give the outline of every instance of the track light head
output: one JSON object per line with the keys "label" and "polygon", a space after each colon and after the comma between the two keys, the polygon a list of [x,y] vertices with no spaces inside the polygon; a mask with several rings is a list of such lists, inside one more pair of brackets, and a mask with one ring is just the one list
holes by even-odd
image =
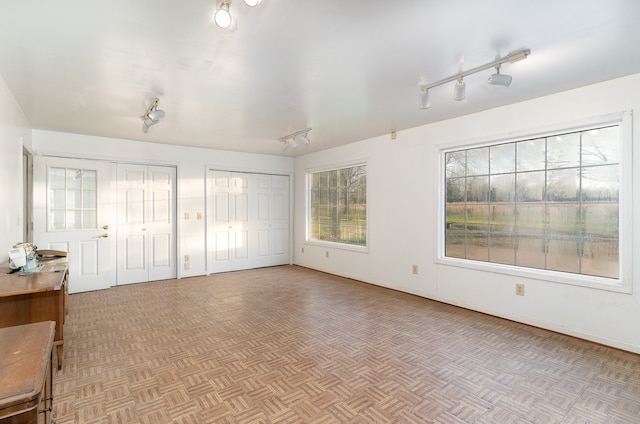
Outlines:
{"label": "track light head", "polygon": [[159,123],[161,118],[165,118],[165,111],[157,109],[159,100],[160,99],[156,98],[149,107],[144,114],[140,117],[143,121],[142,131],[147,134],[149,127],[150,127]]}
{"label": "track light head", "polygon": [[500,74],[500,64],[499,64],[495,66],[496,70],[496,73],[492,75],[488,78],[488,83],[491,85],[495,85],[508,87],[511,84],[512,78],[510,75]]}
{"label": "track light head", "polygon": [[426,109],[430,108],[430,103],[429,92],[428,88],[424,87],[420,87],[420,96],[419,100],[420,108],[422,109]]}
{"label": "track light head", "polygon": [[311,142],[310,141],[308,138],[306,133],[302,134],[302,133],[297,135],[292,139],[299,144],[307,145]]}
{"label": "track light head", "polygon": [[454,87],[454,95],[453,97],[455,101],[461,101],[465,99],[466,93],[466,84],[463,79],[463,77],[459,77]]}
{"label": "track light head", "polygon": [[222,29],[230,29],[232,26],[234,20],[229,10],[230,6],[230,2],[226,1],[223,1],[215,12],[213,18],[214,22]]}
{"label": "track light head", "polygon": [[245,4],[246,4],[251,7],[255,7],[256,6],[262,1],[260,0],[244,0]]}
{"label": "track light head", "polygon": [[294,149],[298,147],[298,143],[295,141],[293,137],[289,137],[288,139],[287,137],[286,143]]}

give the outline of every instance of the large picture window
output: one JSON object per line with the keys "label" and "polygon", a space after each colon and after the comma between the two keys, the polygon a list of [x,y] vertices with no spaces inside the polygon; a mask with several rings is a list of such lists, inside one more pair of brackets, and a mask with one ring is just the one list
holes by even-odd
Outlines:
{"label": "large picture window", "polygon": [[455,258],[576,274],[616,280],[620,278],[620,222],[621,134],[620,125],[608,125],[530,139],[444,152],[444,257]]}
{"label": "large picture window", "polygon": [[367,203],[366,186],[367,176],[366,165],[360,164],[355,166],[308,173],[308,190],[309,196],[308,221],[308,240],[339,243],[356,246],[367,246]]}

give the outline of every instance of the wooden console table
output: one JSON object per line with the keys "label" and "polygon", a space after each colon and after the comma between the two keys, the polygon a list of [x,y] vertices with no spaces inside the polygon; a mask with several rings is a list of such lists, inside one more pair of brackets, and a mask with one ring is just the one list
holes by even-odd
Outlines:
{"label": "wooden console table", "polygon": [[57,362],[58,370],[62,365],[64,336],[63,332],[66,313],[68,312],[68,257],[38,258],[38,264],[44,265],[39,272],[23,273],[19,272],[9,273],[11,270],[7,264],[0,266],[0,328],[8,327],[43,321],[55,321],[55,331],[54,346],[56,346]]}
{"label": "wooden console table", "polygon": [[52,417],[53,402],[52,381],[52,352],[55,329],[55,322],[47,321],[0,329],[0,424],[46,424],[55,422]]}

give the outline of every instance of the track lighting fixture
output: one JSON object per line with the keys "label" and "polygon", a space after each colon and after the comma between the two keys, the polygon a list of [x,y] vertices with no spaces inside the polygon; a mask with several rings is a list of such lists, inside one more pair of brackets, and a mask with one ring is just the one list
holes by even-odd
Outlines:
{"label": "track lighting fixture", "polygon": [[511,84],[512,78],[510,75],[500,74],[500,64],[498,64],[494,67],[496,68],[496,73],[492,75],[488,78],[488,83],[491,85],[498,85],[507,87]]}
{"label": "track lighting fixture", "polygon": [[308,132],[312,130],[312,128],[306,128],[306,129],[295,132],[284,137],[277,139],[282,143],[281,148],[282,151],[285,152],[290,148],[294,149],[298,147],[299,143],[306,146],[310,143],[310,139],[308,137]]}
{"label": "track lighting fixture", "polygon": [[420,109],[426,109],[430,107],[429,100],[429,89],[454,81],[456,81],[454,88],[454,100],[459,101],[465,99],[466,85],[463,79],[465,77],[490,68],[495,67],[496,73],[489,77],[488,82],[491,85],[510,86],[512,79],[511,75],[500,74],[501,65],[508,62],[511,63],[527,58],[530,53],[530,49],[522,49],[488,63],[469,70],[465,71],[430,84],[424,84],[422,81],[419,85],[420,91]]}
{"label": "track lighting fixture", "polygon": [[461,101],[465,99],[466,89],[466,84],[463,80],[463,76],[460,76],[457,81],[454,87],[454,92],[453,99],[456,101]]}
{"label": "track lighting fixture", "polygon": [[157,97],[152,103],[148,109],[146,110],[145,114],[140,117],[143,120],[142,131],[147,134],[149,127],[150,127],[159,123],[161,118],[165,118],[165,111],[157,109],[159,100]]}
{"label": "track lighting fixture", "polygon": [[222,29],[228,29],[232,26],[233,18],[229,10],[230,6],[230,1],[223,1],[215,12],[213,18],[214,22]]}
{"label": "track lighting fixture", "polygon": [[[222,0],[215,12],[214,11],[213,20],[220,28],[229,30],[234,31],[237,27],[237,22],[232,15],[230,11],[231,0]],[[244,3],[250,7],[254,7],[258,5],[263,0],[244,0]]]}
{"label": "track lighting fixture", "polygon": [[423,86],[421,86],[420,89],[420,108],[423,109],[427,109],[430,107],[429,90]]}

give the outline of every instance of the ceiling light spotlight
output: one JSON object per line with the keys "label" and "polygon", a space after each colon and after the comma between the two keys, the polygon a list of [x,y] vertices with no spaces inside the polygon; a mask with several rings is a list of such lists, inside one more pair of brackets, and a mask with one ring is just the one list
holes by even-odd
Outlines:
{"label": "ceiling light spotlight", "polygon": [[311,128],[306,128],[306,129],[295,132],[284,137],[277,139],[282,143],[281,150],[285,153],[290,147],[294,149],[298,147],[299,144],[308,145],[310,141],[308,137],[308,132],[311,131]]}
{"label": "ceiling light spotlight", "polygon": [[300,133],[302,134],[298,134],[292,139],[299,144],[308,145],[310,142],[306,134],[304,134]]}
{"label": "ceiling light spotlight", "polygon": [[231,27],[234,20],[229,10],[230,6],[230,1],[223,1],[215,12],[213,18],[214,22],[222,29],[228,29]]}
{"label": "ceiling light spotlight", "polygon": [[256,6],[262,1],[260,0],[244,0],[245,4],[246,4],[251,7],[255,7]]}
{"label": "ceiling light spotlight", "polygon": [[488,78],[488,83],[491,85],[496,85],[508,87],[512,81],[512,76],[503,74],[500,74],[500,64],[495,65],[496,73],[492,75]]}
{"label": "ceiling light spotlight", "polygon": [[429,91],[426,87],[420,87],[420,108],[422,109],[426,109],[430,108],[430,104]]}
{"label": "ceiling light spotlight", "polygon": [[466,89],[466,84],[464,81],[462,76],[460,76],[457,81],[454,87],[454,95],[453,97],[455,101],[461,101],[465,99]]}
{"label": "ceiling light spotlight", "polygon": [[142,131],[147,134],[149,127],[150,127],[159,123],[161,118],[165,117],[165,111],[157,109],[159,100],[160,99],[156,98],[149,107],[144,114],[140,117],[143,121]]}

